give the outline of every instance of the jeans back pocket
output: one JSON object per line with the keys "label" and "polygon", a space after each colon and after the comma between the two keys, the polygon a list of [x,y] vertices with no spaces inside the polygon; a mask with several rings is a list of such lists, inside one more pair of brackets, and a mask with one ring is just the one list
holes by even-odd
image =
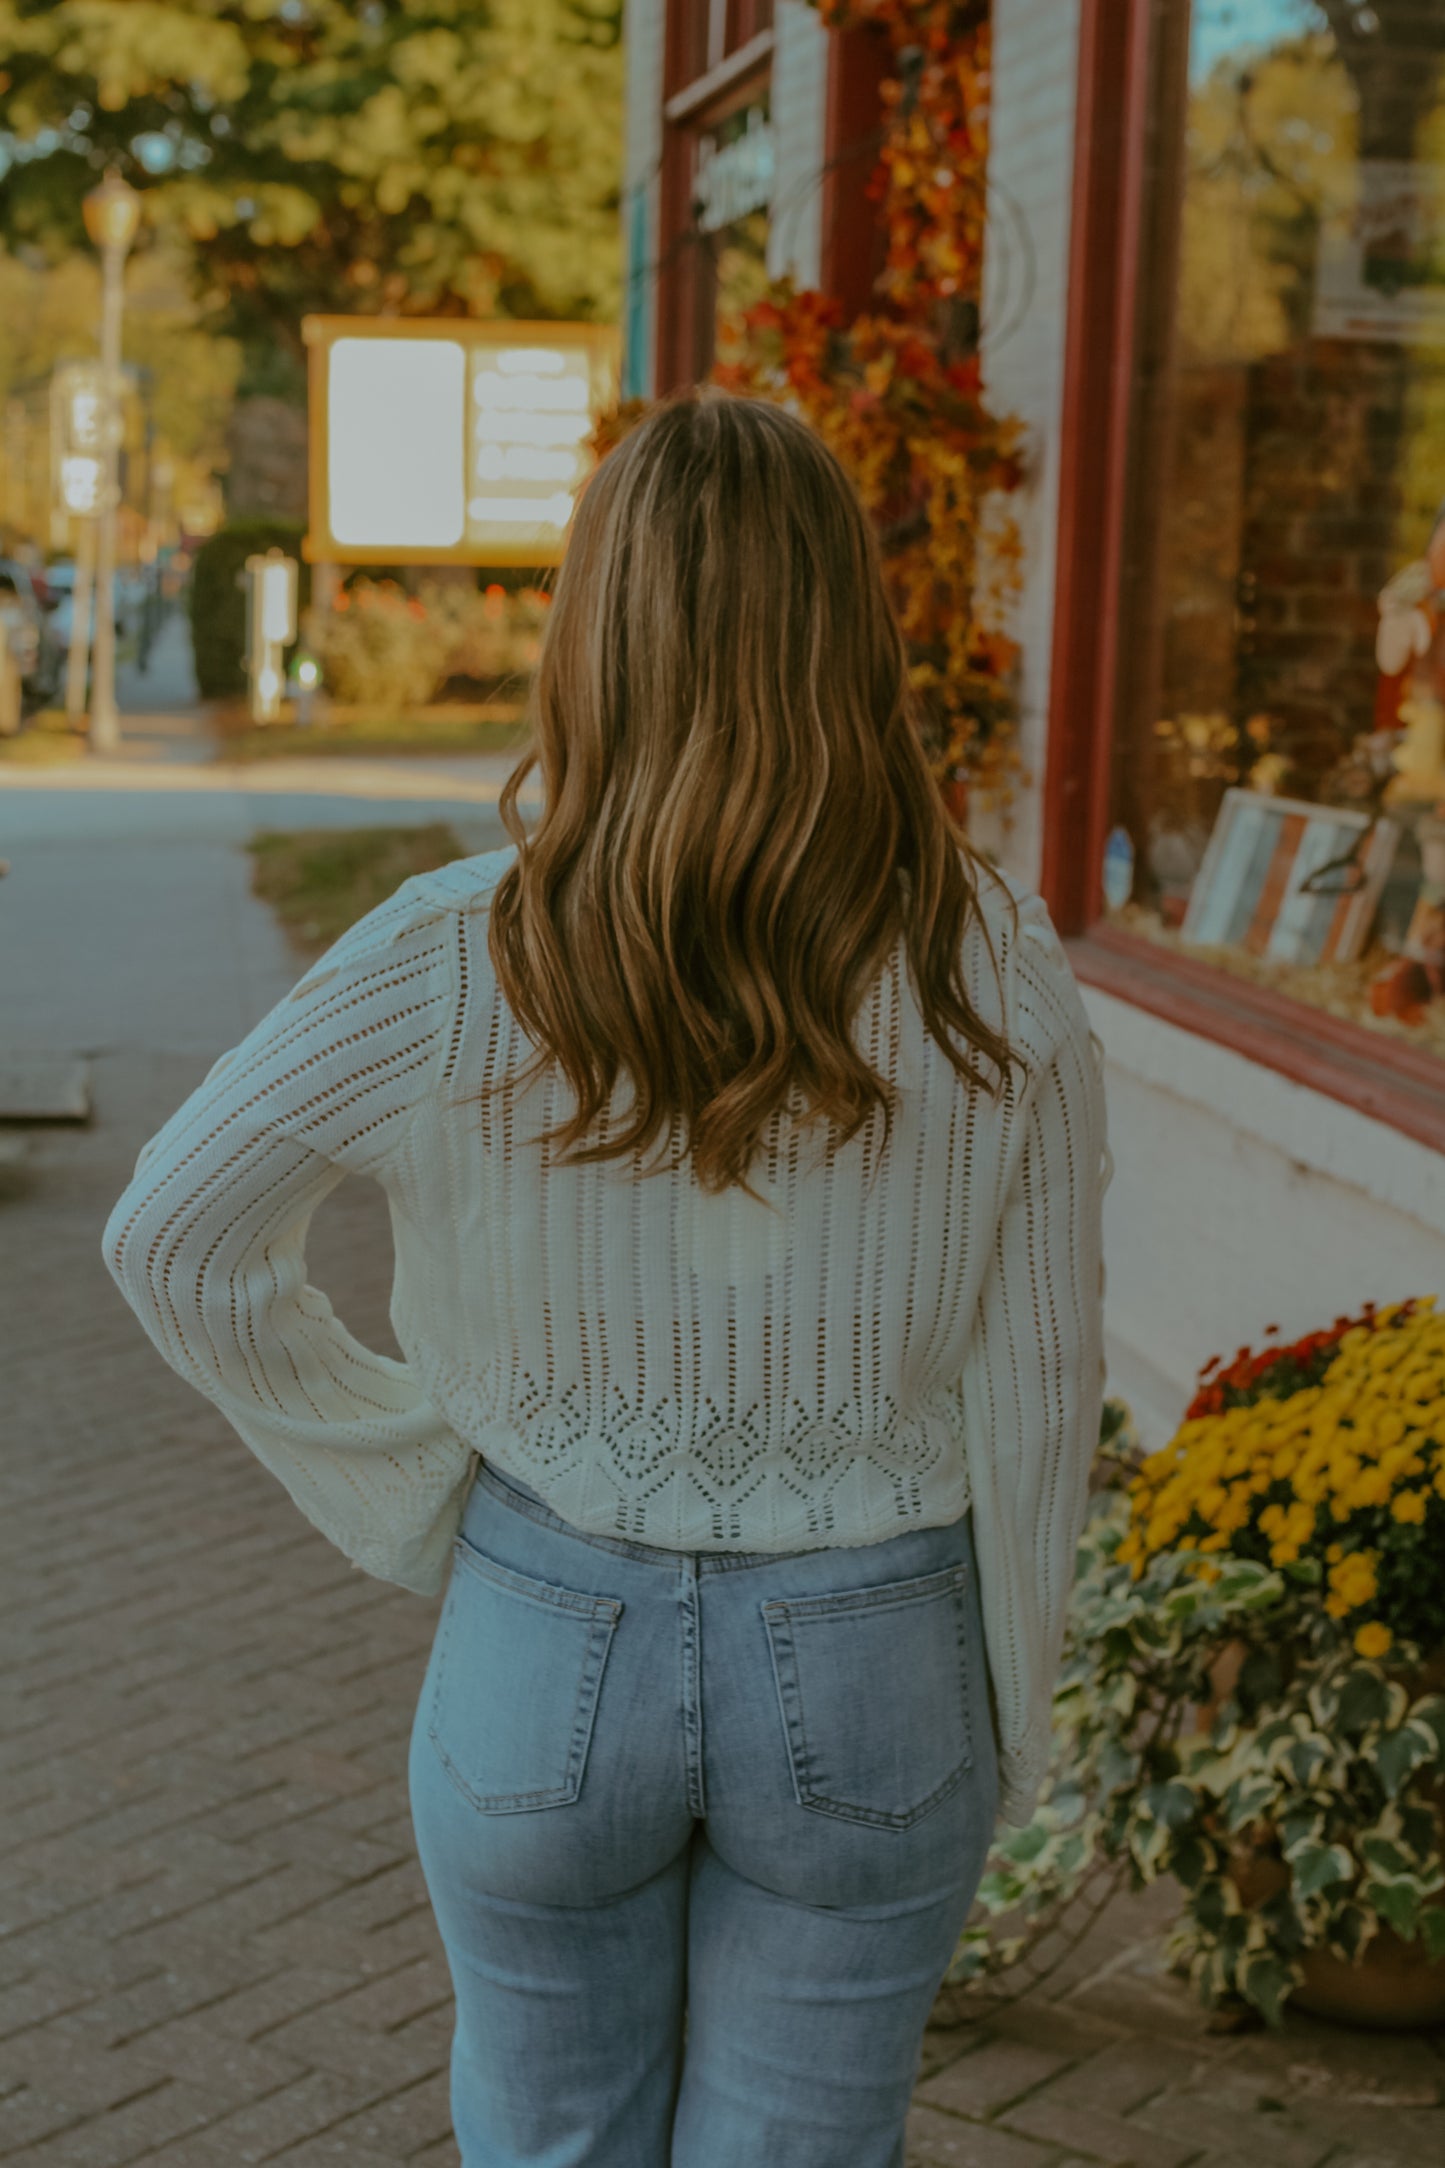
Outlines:
{"label": "jeans back pocket", "polygon": [[580,1794],[607,1657],[622,1603],[543,1582],[496,1563],[459,1536],[454,1546],[454,1567],[438,1630],[429,1690],[427,1734],[456,1788],[479,1810],[492,1813],[522,1812],[572,1803]]}
{"label": "jeans back pocket", "polygon": [[958,1787],[973,1759],[968,1674],[968,1569],[962,1564],[910,1580],[832,1594],[766,1601],[761,1607],[768,1637],[795,1795],[801,1806],[846,1820],[894,1830],[908,1829]]}

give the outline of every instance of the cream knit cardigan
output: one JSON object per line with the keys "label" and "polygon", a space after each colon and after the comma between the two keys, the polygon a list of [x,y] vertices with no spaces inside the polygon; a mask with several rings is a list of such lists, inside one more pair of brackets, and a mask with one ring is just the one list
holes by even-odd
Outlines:
{"label": "cream knit cardigan", "polygon": [[[625,1161],[559,1165],[533,1141],[568,1105],[554,1073],[519,1095],[478,1098],[478,1088],[531,1051],[499,993],[486,947],[489,894],[512,854],[475,856],[409,882],[344,936],[212,1072],[145,1149],[103,1236],[108,1266],[166,1360],[217,1405],[311,1521],[364,1570],[428,1595],[441,1589],[477,1454],[532,1486],[575,1528],[669,1548],[774,1551],[862,1545],[972,1512],[1008,1819],[1026,1820],[1047,1759],[1050,1703],[1102,1391],[1100,1205],[1108,1170],[1100,1061],[1071,972],[1041,900],[984,885],[997,972],[974,923],[964,957],[975,1004],[1003,1025],[1029,1072],[1001,1101],[965,1088],[923,1029],[900,948],[858,1015],[855,1040],[899,1094],[890,1141],[877,1120],[841,1149],[779,1113],[766,1133],[751,1198],[706,1195],[674,1156],[649,1173]],[[404,1362],[361,1347],[305,1278],[304,1239],[314,1209],[347,1172],[376,1177],[388,1196],[396,1247],[392,1315]]]}

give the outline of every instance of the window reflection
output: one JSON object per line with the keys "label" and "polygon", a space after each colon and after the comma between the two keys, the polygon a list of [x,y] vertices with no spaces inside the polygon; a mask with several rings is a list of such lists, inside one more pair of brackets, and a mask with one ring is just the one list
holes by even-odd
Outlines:
{"label": "window reflection", "polygon": [[1445,6],[1421,0],[1197,0],[1191,14],[1160,6],[1160,125],[1140,350],[1123,674],[1106,887],[1116,917],[1159,940],[1445,1054],[1445,295]]}

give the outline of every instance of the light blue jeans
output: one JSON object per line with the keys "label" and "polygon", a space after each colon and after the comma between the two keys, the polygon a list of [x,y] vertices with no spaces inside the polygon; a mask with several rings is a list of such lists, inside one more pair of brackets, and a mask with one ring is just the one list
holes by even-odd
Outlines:
{"label": "light blue jeans", "polygon": [[576,1532],[528,1491],[484,1466],[470,1495],[413,1729],[409,1775],[416,1838],[457,1995],[450,2098],[464,2168],[903,2168],[904,2125],[928,2013],[970,1907],[994,1825],[998,1784],[969,1520],[865,1546],[782,1555],[675,1552]]}

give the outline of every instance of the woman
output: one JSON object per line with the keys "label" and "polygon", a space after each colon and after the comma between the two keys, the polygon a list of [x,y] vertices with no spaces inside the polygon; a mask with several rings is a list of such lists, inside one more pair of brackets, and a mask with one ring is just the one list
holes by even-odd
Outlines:
{"label": "woman", "polygon": [[[1045,1763],[1049,1701],[1101,1396],[1099,1210],[1106,1163],[1097,1053],[1062,949],[1037,897],[1011,894],[959,845],[925,766],[869,525],[841,469],[807,427],[770,405],[702,393],[660,407],[601,466],[580,501],[537,672],[534,715],[546,806],[529,840],[516,813],[522,766],[501,800],[513,846],[410,881],[319,961],[148,1146],[105,1236],[111,1268],[163,1353],[221,1407],[311,1520],[365,1570],[445,1601],[415,1721],[409,1778],[418,1845],[456,1988],[452,2110],[466,2168],[896,2168],[924,2023],[970,1906],[996,1815],[1026,1819]],[[392,1207],[398,1363],[360,1348],[304,1279],[303,1238],[313,1209],[347,1171],[376,1176]]]}

